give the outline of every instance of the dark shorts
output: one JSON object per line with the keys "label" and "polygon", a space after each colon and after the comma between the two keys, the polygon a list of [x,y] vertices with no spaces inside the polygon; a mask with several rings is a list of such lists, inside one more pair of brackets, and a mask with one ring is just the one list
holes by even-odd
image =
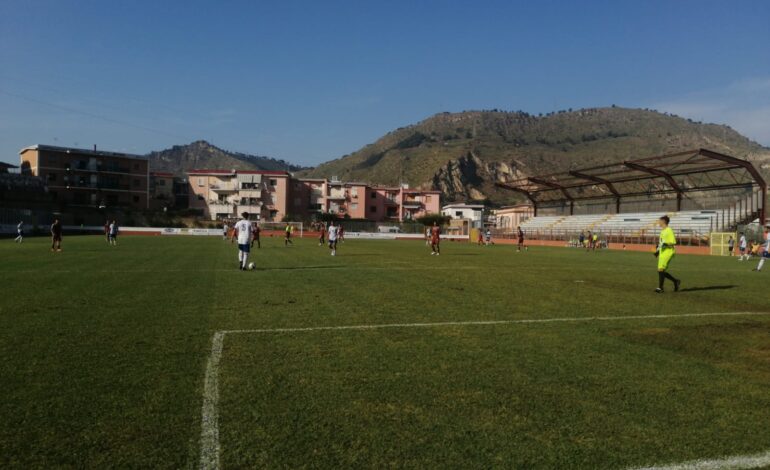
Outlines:
{"label": "dark shorts", "polygon": [[518,241],[519,244],[523,244],[524,242],[524,238],[519,238]]}
{"label": "dark shorts", "polygon": [[239,250],[243,252],[249,253],[250,251],[250,244],[246,243],[248,244],[238,244]]}
{"label": "dark shorts", "polygon": [[118,235],[117,234],[116,232],[115,234],[111,234],[108,236],[112,239],[116,239]]}
{"label": "dark shorts", "polygon": [[61,234],[53,234],[52,237],[53,241],[61,241],[62,239],[62,238]]}

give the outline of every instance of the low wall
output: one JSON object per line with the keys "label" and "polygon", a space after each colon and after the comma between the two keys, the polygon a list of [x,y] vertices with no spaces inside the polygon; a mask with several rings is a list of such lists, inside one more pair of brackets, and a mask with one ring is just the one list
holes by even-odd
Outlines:
{"label": "low wall", "polygon": [[[655,249],[656,245],[644,244],[630,244],[610,243],[608,248],[612,250],[621,250],[647,252],[651,253]],[[704,246],[677,246],[676,250],[678,254],[687,254],[710,255],[710,247]],[[525,240],[525,245],[532,246],[547,246],[568,248],[567,243],[563,241],[537,240]],[[511,239],[492,239],[495,244],[517,244],[517,240]]]}

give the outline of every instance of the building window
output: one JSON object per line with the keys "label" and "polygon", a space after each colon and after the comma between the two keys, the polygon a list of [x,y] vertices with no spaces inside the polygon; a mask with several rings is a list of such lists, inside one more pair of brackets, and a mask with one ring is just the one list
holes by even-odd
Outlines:
{"label": "building window", "polygon": [[463,216],[463,212],[461,211],[456,211],[455,213],[455,217],[462,218]]}
{"label": "building window", "polygon": [[134,163],[133,165],[133,169],[135,170],[139,170],[139,165],[138,163]]}
{"label": "building window", "polygon": [[200,187],[203,187],[204,185],[204,178],[200,178],[200,176],[197,181],[197,185]]}
{"label": "building window", "polygon": [[158,183],[160,186],[164,186],[166,185],[166,181],[162,179],[158,181]]}
{"label": "building window", "polygon": [[55,173],[49,173],[47,176],[47,180],[50,182],[54,182],[57,180],[56,175]]}
{"label": "building window", "polygon": [[197,198],[200,201],[204,201],[205,199],[203,195],[198,195]]}
{"label": "building window", "polygon": [[352,188],[351,190],[351,194],[353,198],[357,198],[358,196],[358,188]]}
{"label": "building window", "polygon": [[269,214],[270,214],[270,218],[274,218],[277,217],[278,211],[276,210],[271,210]]}
{"label": "building window", "polygon": [[431,196],[425,196],[425,201],[426,203],[430,203],[431,201]]}
{"label": "building window", "polygon": [[140,199],[139,196],[134,195],[133,198],[133,202],[135,203],[139,203]]}
{"label": "building window", "polygon": [[375,206],[370,206],[369,209],[370,212],[375,213],[377,212],[377,207]]}
{"label": "building window", "polygon": [[270,186],[274,186],[273,187],[277,186],[277,180],[275,179],[270,179],[269,182]]}
{"label": "building window", "polygon": [[350,206],[351,211],[355,211],[358,210],[358,204],[356,203],[351,203]]}
{"label": "building window", "polygon": [[134,179],[133,182],[133,186],[135,187],[139,187],[140,185],[140,180],[138,179]]}
{"label": "building window", "polygon": [[297,207],[301,207],[302,201],[302,199],[300,198],[295,198],[294,201],[294,206]]}
{"label": "building window", "polygon": [[370,192],[370,198],[372,199],[376,199],[376,196],[377,198],[376,192],[372,192],[371,194]]}

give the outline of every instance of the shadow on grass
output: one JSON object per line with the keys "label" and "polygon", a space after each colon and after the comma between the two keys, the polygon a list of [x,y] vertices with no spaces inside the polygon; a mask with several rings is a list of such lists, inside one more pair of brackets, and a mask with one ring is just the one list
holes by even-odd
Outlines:
{"label": "shadow on grass", "polygon": [[723,290],[732,289],[738,286],[732,285],[715,285],[717,286],[694,287],[681,289],[679,292],[691,292],[702,291],[719,290]]}

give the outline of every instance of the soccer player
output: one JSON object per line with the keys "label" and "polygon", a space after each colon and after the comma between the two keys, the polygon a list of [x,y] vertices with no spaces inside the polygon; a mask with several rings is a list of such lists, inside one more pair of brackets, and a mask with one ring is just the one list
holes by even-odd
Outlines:
{"label": "soccer player", "polygon": [[517,251],[519,253],[524,246],[525,250],[526,248],[524,244],[524,235],[523,231],[520,226],[517,229],[518,240]]}
{"label": "soccer player", "polygon": [[50,228],[50,232],[52,236],[52,240],[51,251],[61,252],[62,234],[62,226],[60,221],[57,217],[52,224]]}
{"label": "soccer player", "polygon": [[345,241],[344,236],[344,228],[342,224],[340,222],[338,225],[338,241],[344,242]]}
{"label": "soccer player", "polygon": [[592,250],[595,251],[595,250],[598,244],[599,246],[598,234],[594,233],[593,235],[592,242]]}
{"label": "soccer player", "polygon": [[104,233],[106,241],[109,245],[110,241],[110,231],[109,227],[110,225],[110,221],[108,220],[106,220],[104,226]]}
{"label": "soccer player", "polygon": [[248,219],[249,219],[249,212],[242,212],[242,219],[235,224],[234,229],[235,233],[233,238],[237,237],[238,247],[239,270],[246,270],[248,265],[247,262],[250,250],[250,245],[252,237],[252,226]]}
{"label": "soccer player", "polygon": [[592,248],[593,239],[593,235],[591,231],[590,230],[587,232],[586,243],[586,251],[590,251]]}
{"label": "soccer player", "polygon": [[494,243],[492,243],[491,234],[491,230],[489,229],[488,228],[485,232],[485,243],[486,245],[490,245]]}
{"label": "soccer player", "polygon": [[223,225],[223,241],[226,241],[228,237],[229,226],[228,225],[226,221],[225,221]]}
{"label": "soccer player", "polygon": [[[477,245],[481,246],[484,245],[484,234],[482,230],[480,229],[479,228],[477,240]],[[430,238],[430,234],[431,230],[430,228],[428,229],[429,235],[429,240]]]}
{"label": "soccer player", "polygon": [[431,229],[431,247],[432,251],[431,255],[440,255],[440,228],[435,220],[433,226]]}
{"label": "soccer player", "polygon": [[331,251],[331,256],[336,256],[337,241],[338,235],[338,227],[334,225],[334,221],[331,221],[328,230],[328,239],[329,247]]}
{"label": "soccer player", "polygon": [[17,236],[14,241],[18,243],[22,243],[23,241],[23,221],[20,221],[17,225]]}
{"label": "soccer player", "polygon": [[260,237],[261,229],[259,226],[258,222],[252,223],[252,227],[253,233],[251,244],[252,249],[255,243],[256,242],[258,250],[259,248],[260,250],[261,246]]}
{"label": "soccer player", "polygon": [[326,228],[324,224],[321,224],[320,227],[319,242],[319,246],[323,246],[325,243],[325,238]]}
{"label": "soccer player", "polygon": [[741,237],[738,241],[738,248],[741,252],[741,256],[738,257],[738,261],[743,261],[743,257],[745,256],[747,261],[748,261],[749,257],[748,253],[746,253],[746,247],[748,242],[746,240],[746,235],[744,235],[742,231],[741,233]]}
{"label": "soccer player", "polygon": [[287,223],[286,227],[285,228],[285,246],[288,246],[289,244],[293,245],[293,243],[291,239],[291,235],[292,229],[291,225]]}
{"label": "soccer player", "polygon": [[728,240],[728,252],[730,257],[732,257],[733,256],[735,241],[731,235]]}
{"label": "soccer player", "polygon": [[667,278],[672,281],[674,285],[674,291],[680,291],[681,280],[674,278],[668,271],[669,264],[675,255],[675,251],[676,239],[673,231],[669,226],[670,218],[665,215],[659,219],[658,223],[661,228],[659,243],[657,250],[655,251],[655,255],[658,259],[658,269],[659,287],[654,291],[657,293],[663,293],[664,282]]}
{"label": "soccer player", "polygon": [[584,248],[585,244],[585,235],[583,231],[582,230],[579,236],[579,246],[580,248]]}
{"label": "soccer player", "polygon": [[110,223],[109,228],[109,243],[114,246],[116,246],[117,242],[117,237],[119,229],[118,226],[117,222],[114,220]]}
{"label": "soccer player", "polygon": [[764,264],[766,259],[770,257],[770,232],[765,234],[765,241],[763,244],[763,249],[760,260],[757,266],[754,271],[760,272]]}

